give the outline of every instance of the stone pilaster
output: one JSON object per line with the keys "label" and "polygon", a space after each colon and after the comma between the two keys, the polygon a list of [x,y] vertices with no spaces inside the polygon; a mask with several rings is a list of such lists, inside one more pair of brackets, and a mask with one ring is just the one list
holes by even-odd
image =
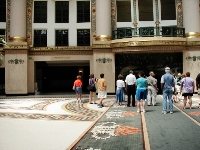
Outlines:
{"label": "stone pilaster", "polygon": [[97,78],[100,78],[100,74],[103,73],[104,73],[106,81],[108,86],[107,91],[109,93],[115,93],[115,57],[110,48],[106,48],[102,49],[100,48],[98,48],[94,50],[93,59],[93,68],[94,72],[93,72]]}
{"label": "stone pilaster", "polygon": [[200,21],[199,4],[199,0],[182,0],[183,10],[183,24],[185,29],[187,40],[187,46],[188,44],[186,51],[183,52],[183,72],[190,72],[193,79],[195,79],[200,69],[200,48],[198,43],[200,42]]}
{"label": "stone pilaster", "polygon": [[7,31],[8,35],[8,40],[7,44],[4,48],[5,52],[5,93],[8,94],[28,94],[28,64],[28,48],[26,38],[26,0],[22,0],[18,1],[14,0],[9,0],[9,7],[8,5],[9,11],[8,9],[9,14],[8,27]]}
{"label": "stone pilaster", "polygon": [[26,46],[25,48],[21,47],[20,49],[12,48],[5,48],[5,93],[8,94],[26,94],[28,93],[27,84],[27,65],[28,61],[27,58],[28,52]]}

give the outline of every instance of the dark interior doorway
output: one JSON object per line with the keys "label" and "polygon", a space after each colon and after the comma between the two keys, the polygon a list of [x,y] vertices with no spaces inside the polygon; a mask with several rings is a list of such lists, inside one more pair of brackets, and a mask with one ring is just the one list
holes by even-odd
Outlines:
{"label": "dark interior doorway", "polygon": [[0,95],[4,95],[5,93],[5,68],[0,68]]}
{"label": "dark interior doorway", "polygon": [[[120,53],[115,55],[116,75],[116,79],[119,74],[123,74],[124,78],[127,75],[130,69],[134,71],[136,77],[139,71],[144,71],[147,77],[149,73],[149,71],[154,71],[156,75],[156,77],[158,81],[158,86],[159,88],[160,89],[160,81],[161,77],[164,73],[164,68],[167,66],[169,66],[174,74],[179,72],[182,73],[183,69],[183,54],[181,53],[142,53],[138,54],[134,53]],[[162,92],[159,90],[159,94],[160,93]]]}
{"label": "dark interior doorway", "polygon": [[72,88],[74,80],[75,80],[77,75],[80,74],[82,75],[83,87],[83,92],[87,92],[86,85],[87,87],[89,75],[90,72],[89,67],[89,63],[78,63],[80,64],[74,63],[77,65],[67,64],[54,64],[43,62],[36,62],[36,80],[38,87],[38,91],[42,93],[50,93],[48,92],[56,93],[60,93],[60,92],[64,93],[69,92],[73,92]]}

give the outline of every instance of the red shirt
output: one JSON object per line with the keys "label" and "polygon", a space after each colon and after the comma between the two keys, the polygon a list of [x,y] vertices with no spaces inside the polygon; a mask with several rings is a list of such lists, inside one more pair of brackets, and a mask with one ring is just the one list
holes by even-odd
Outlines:
{"label": "red shirt", "polygon": [[76,79],[78,80],[75,80],[74,85],[76,87],[82,87],[82,81],[80,79]]}

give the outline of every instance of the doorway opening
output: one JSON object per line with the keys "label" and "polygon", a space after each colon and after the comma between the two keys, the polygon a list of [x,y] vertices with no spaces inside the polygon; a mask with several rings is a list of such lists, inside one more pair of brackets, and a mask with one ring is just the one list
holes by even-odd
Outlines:
{"label": "doorway opening", "polygon": [[133,70],[136,77],[138,77],[137,75],[140,71],[144,71],[145,75],[148,76],[150,71],[154,71],[155,72],[157,81],[158,81],[159,93],[161,93],[160,86],[160,82],[161,76],[165,73],[164,70],[165,67],[168,66],[171,68],[172,72],[176,74],[180,72],[181,74],[183,70],[183,55],[180,51],[180,53],[134,53],[119,53],[115,54],[115,60],[116,72],[116,79],[119,74],[122,74],[125,78],[129,71],[129,70]]}
{"label": "doorway opening", "polygon": [[40,61],[42,62],[37,62],[35,63],[36,75],[35,73],[36,78],[35,78],[37,85],[38,92],[43,93],[68,93],[73,92],[72,87],[77,75],[81,75],[82,76],[83,88],[83,92],[87,92],[87,90],[86,88],[88,84],[88,80],[90,71],[89,62],[85,63],[69,63],[49,62],[44,62]]}

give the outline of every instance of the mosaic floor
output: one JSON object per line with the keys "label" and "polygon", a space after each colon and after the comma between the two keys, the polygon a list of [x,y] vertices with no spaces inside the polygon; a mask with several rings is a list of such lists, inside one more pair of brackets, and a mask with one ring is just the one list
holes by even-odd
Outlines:
{"label": "mosaic floor", "polygon": [[[87,104],[88,98],[84,98],[82,99],[82,103],[77,103],[75,98],[26,98],[20,99],[14,98],[16,99],[0,99],[0,117],[18,118],[37,119],[59,120],[74,120],[91,121],[96,119],[97,118],[105,111],[106,107],[99,109],[96,104]],[[105,102],[105,106],[109,106],[113,103],[113,99],[107,99]]]}

